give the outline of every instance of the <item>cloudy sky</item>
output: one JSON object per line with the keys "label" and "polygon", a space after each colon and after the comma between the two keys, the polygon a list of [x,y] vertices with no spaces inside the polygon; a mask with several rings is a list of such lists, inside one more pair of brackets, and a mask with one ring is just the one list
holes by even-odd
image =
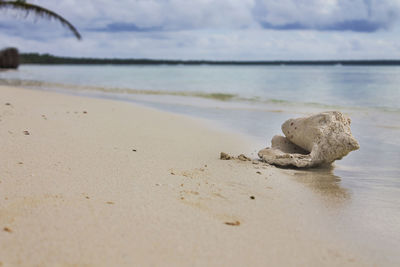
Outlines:
{"label": "cloudy sky", "polygon": [[57,22],[44,20],[24,13],[8,10],[0,10],[0,47],[13,46],[17,47],[23,52],[49,53],[62,56],[93,57],[114,57],[176,59],[247,60],[259,60],[340,59],[400,59],[400,0],[120,0],[116,1],[104,0],[32,0],[28,2],[43,6],[60,14],[77,27],[83,37],[82,41],[77,41],[71,33]]}

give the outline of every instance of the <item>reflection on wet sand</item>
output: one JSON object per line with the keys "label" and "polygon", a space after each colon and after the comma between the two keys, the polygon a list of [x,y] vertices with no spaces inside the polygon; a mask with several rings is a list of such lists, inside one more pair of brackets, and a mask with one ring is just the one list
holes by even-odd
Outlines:
{"label": "reflection on wet sand", "polygon": [[325,200],[329,201],[333,203],[340,203],[347,202],[351,197],[351,193],[345,188],[340,185],[341,179],[340,177],[333,174],[334,166],[326,166],[318,168],[310,169],[296,169],[292,171],[293,176],[295,180],[305,185],[315,192],[323,196]]}

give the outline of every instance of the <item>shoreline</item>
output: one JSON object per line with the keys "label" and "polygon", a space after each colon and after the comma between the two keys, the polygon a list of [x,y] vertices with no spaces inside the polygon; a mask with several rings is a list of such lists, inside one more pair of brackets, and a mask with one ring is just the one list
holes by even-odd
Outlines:
{"label": "shoreline", "polygon": [[[397,105],[396,100],[391,99],[384,105],[381,103],[359,103],[345,102],[334,104],[334,102],[321,99],[310,102],[308,98],[298,99],[289,98],[281,95],[275,95],[273,91],[268,94],[244,94],[234,85],[225,85],[216,91],[210,91],[205,87],[182,87],[182,80],[178,80],[175,84],[169,84],[168,81],[156,82],[149,87],[142,78],[132,87],[132,83],[120,82],[110,83],[104,79],[97,80],[96,82],[90,80],[90,75],[103,77],[105,75],[101,73],[101,68],[122,68],[122,72],[126,73],[130,66],[120,65],[112,65],[108,66],[96,65],[42,65],[28,64],[23,66],[18,70],[9,70],[10,73],[1,77],[0,85],[4,86],[19,87],[42,90],[45,89],[55,90],[64,93],[72,92],[72,94],[102,95],[123,95],[128,97],[156,98],[160,96],[164,97],[191,98],[198,99],[202,101],[216,101],[235,108],[242,108],[261,111],[282,112],[282,106],[293,113],[300,110],[309,112],[317,112],[329,110],[338,110],[346,112],[377,112],[398,114],[400,110]],[[82,78],[75,81],[68,78],[88,71],[89,68],[92,72],[85,78],[88,82],[82,83]],[[173,66],[156,66],[148,68],[169,68],[173,69],[171,75],[180,75],[184,68],[177,68]],[[132,66],[135,71],[139,71],[142,67]],[[73,70],[75,68],[83,68],[80,73]],[[70,71],[70,75],[61,74]],[[197,66],[200,70],[208,69]],[[208,66],[213,69],[216,66]],[[229,90],[232,86],[235,90]],[[135,73],[136,76],[141,73]]]}
{"label": "shoreline", "polygon": [[0,261],[5,265],[92,265],[96,266],[125,265],[223,266],[264,265],[333,265],[360,266],[392,263],[384,261],[384,255],[369,255],[354,242],[349,244],[328,230],[330,223],[325,221],[327,212],[310,190],[290,180],[297,172],[247,162],[218,160],[221,151],[236,155],[249,150],[251,143],[239,136],[207,127],[203,121],[125,102],[67,95],[50,92],[0,86],[0,142],[1,146],[0,187]]}

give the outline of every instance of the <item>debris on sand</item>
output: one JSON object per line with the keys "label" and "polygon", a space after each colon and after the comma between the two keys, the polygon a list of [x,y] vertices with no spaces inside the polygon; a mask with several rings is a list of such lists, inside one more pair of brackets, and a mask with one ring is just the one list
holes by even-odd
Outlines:
{"label": "debris on sand", "polygon": [[228,154],[224,152],[221,152],[220,155],[220,159],[223,160],[229,160],[233,158]]}
{"label": "debris on sand", "polygon": [[236,221],[232,222],[225,222],[226,225],[233,226],[239,226],[240,224],[240,222],[239,221]]}
{"label": "debris on sand", "polygon": [[238,157],[239,160],[244,161],[250,161],[252,160],[243,154],[240,154]]}
{"label": "debris on sand", "polygon": [[232,156],[224,152],[221,152],[220,155],[220,159],[223,160],[230,160],[237,159],[241,161],[251,161],[251,159],[243,154],[241,154],[237,157]]}

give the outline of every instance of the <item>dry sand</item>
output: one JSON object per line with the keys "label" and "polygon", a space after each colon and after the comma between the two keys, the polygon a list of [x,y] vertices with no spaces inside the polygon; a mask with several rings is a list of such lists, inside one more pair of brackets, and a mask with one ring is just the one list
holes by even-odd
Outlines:
{"label": "dry sand", "polygon": [[204,122],[123,102],[72,96],[8,87],[0,87],[0,266],[278,266],[362,266],[374,264],[354,246],[343,241],[329,231],[329,224],[323,224],[324,207],[318,204],[310,190],[292,180],[291,172],[260,164],[235,160],[219,160],[219,153],[223,151],[236,155],[244,151],[259,149],[243,138],[206,126]]}

